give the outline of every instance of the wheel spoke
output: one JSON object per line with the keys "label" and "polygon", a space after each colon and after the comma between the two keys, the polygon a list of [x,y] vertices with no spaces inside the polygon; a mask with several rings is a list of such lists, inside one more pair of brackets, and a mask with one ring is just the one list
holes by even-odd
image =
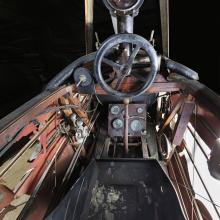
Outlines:
{"label": "wheel spoke", "polygon": [[109,75],[109,78],[105,79],[105,82],[108,83],[112,81],[117,78],[116,73],[115,71],[114,73]]}
{"label": "wheel spoke", "polygon": [[118,79],[114,88],[116,90],[118,90],[120,87],[126,76],[127,75],[121,75]]}
{"label": "wheel spoke", "polygon": [[103,58],[103,62],[108,65],[110,66],[116,70],[120,70],[121,66],[121,65],[113,61],[106,58]]}
{"label": "wheel spoke", "polygon": [[127,62],[127,65],[131,67],[134,60],[140,49],[140,46],[138,45],[136,45],[131,54]]}

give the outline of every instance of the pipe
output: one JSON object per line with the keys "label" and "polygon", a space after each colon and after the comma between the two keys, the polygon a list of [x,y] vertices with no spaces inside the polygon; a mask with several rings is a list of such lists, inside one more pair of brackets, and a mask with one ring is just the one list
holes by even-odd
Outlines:
{"label": "pipe", "polygon": [[[133,33],[134,19],[134,17],[129,15],[125,15],[123,16],[117,16],[117,30],[116,34],[121,33]],[[127,60],[131,53],[131,45],[124,43],[123,45],[122,60]]]}
{"label": "pipe", "polygon": [[183,76],[185,76],[187,78],[194,80],[199,80],[199,78],[198,73],[187,67],[186,66],[172,60],[166,57],[163,57],[165,62],[165,67],[171,71]]}
{"label": "pipe", "polygon": [[50,81],[47,85],[45,89],[46,90],[51,90],[55,89],[65,82],[72,74],[75,69],[80,66],[86,63],[90,62],[94,60],[96,55],[96,52],[94,52],[87,55],[81,57],[74,61],[66,67],[60,72],[51,80]]}
{"label": "pipe", "polygon": [[129,154],[128,153],[128,149],[129,151],[128,146],[128,124],[129,114],[128,110],[129,100],[130,99],[126,98],[124,100],[125,113],[124,118],[124,141],[125,155]]}
{"label": "pipe", "polygon": [[124,15],[126,16],[117,16],[117,33],[133,33],[134,19],[134,17],[129,15]]}

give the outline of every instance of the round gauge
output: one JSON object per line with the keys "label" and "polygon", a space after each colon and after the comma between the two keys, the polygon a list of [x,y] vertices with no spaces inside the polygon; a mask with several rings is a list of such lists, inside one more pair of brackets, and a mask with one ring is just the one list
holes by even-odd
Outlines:
{"label": "round gauge", "polygon": [[112,123],[113,128],[118,129],[122,128],[123,126],[123,121],[120,119],[115,119]]}
{"label": "round gauge", "polygon": [[138,107],[140,108],[137,108],[137,113],[139,114],[143,113],[144,109],[142,107]]}
{"label": "round gauge", "polygon": [[140,120],[136,120],[136,119],[132,121],[130,125],[132,131],[135,132],[140,132],[142,129],[143,128],[141,123]]}
{"label": "round gauge", "polygon": [[111,110],[111,114],[115,115],[119,114],[121,109],[120,108],[118,105],[114,105],[113,107],[112,105],[110,112]]}
{"label": "round gauge", "polygon": [[113,7],[120,10],[125,10],[130,8],[135,5],[138,1],[139,0],[108,0],[109,4]]}

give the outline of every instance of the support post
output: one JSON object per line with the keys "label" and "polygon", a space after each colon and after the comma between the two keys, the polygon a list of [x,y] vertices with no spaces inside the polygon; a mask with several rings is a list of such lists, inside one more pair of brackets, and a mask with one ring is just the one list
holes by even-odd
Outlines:
{"label": "support post", "polygon": [[181,97],[177,102],[177,103],[174,108],[170,111],[169,115],[165,118],[163,123],[159,131],[158,132],[158,136],[160,136],[164,133],[163,132],[165,129],[170,123],[176,114],[177,114],[181,107],[184,101],[183,97],[182,99]]}
{"label": "support post", "polygon": [[85,37],[86,53],[87,54],[91,53],[93,50],[93,16],[94,4],[94,0],[84,0],[85,8]]}
{"label": "support post", "polygon": [[185,101],[184,105],[183,106],[181,114],[178,119],[175,126],[173,138],[172,144],[176,146],[180,145],[181,143],[185,132],[188,124],[190,120],[192,114],[195,107],[195,105],[194,101]]}
{"label": "support post", "polygon": [[169,0],[160,0],[159,2],[160,6],[160,10],[161,26],[162,39],[163,55],[169,57]]}

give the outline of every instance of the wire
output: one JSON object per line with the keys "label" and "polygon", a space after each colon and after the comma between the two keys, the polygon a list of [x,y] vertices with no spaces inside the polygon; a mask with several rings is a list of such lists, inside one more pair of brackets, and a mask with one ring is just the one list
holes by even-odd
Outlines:
{"label": "wire", "polygon": [[[185,214],[187,217],[187,219],[189,219],[187,210],[185,205],[181,191],[177,181],[173,180],[175,184],[176,181],[177,185],[177,189],[178,189],[182,204],[182,205],[184,209]],[[172,170],[174,177],[176,180],[176,176],[171,160],[170,162],[170,166]],[[170,175],[169,176],[169,177],[172,182],[172,179]]]}
{"label": "wire", "polygon": [[192,163],[194,167],[201,182],[210,200],[213,205],[214,210],[215,209],[217,216],[218,214],[218,216],[220,220],[220,215],[215,205],[214,206],[214,202],[204,182],[204,181],[201,176],[196,166],[195,165],[193,160],[191,156],[189,151],[185,145],[185,148],[190,160]]}
{"label": "wire", "polygon": [[178,181],[175,180],[170,177],[170,179],[172,182],[177,184],[183,187],[192,193],[197,195],[207,201],[219,208],[220,208],[220,205],[217,204],[211,201],[204,196],[200,194],[195,192],[190,188],[183,184],[178,182]]}
{"label": "wire", "polygon": [[[195,160],[195,155],[196,141],[195,135],[196,127],[196,122],[197,112],[196,103],[195,106],[194,111],[195,109],[194,119],[195,127],[193,135],[194,139],[193,148],[193,153],[192,158],[193,156],[193,163]],[[194,187],[194,182],[195,176],[194,178],[195,174],[195,166],[193,166],[193,173],[192,177],[193,175],[192,180],[192,187]],[[193,204],[194,198],[193,196],[192,201],[192,209],[194,204],[194,202]],[[193,213],[192,215],[192,220],[193,220]]]}
{"label": "wire", "polygon": [[[178,169],[179,169],[181,176],[185,186],[189,185],[189,183],[184,171],[184,169],[180,160],[179,157],[176,156],[177,152],[175,148],[174,153],[174,157],[176,161]],[[197,210],[194,207],[194,202],[198,209],[198,207],[197,203],[194,199],[194,194],[193,190],[189,191],[192,193],[190,195],[188,191],[187,192],[187,193],[189,197],[190,201],[191,199],[192,209],[192,214],[191,219],[193,220],[194,212],[196,217],[198,219],[197,213],[198,214],[195,210]]]}

